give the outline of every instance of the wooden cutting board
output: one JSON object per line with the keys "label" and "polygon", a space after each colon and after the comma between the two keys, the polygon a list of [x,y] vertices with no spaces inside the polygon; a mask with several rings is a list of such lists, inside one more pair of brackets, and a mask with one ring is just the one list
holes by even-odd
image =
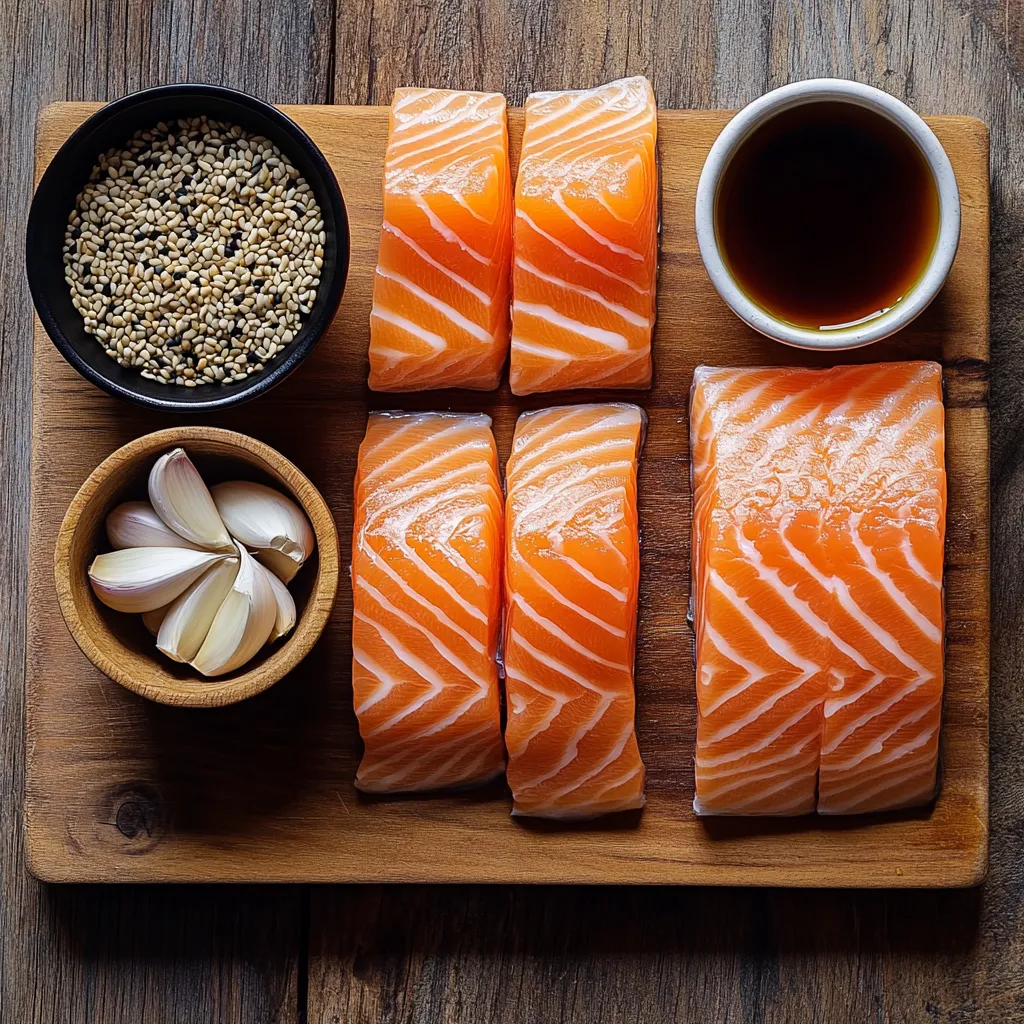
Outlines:
{"label": "wooden cutting board", "polygon": [[[663,223],[654,388],[638,397],[651,416],[641,475],[642,562],[637,671],[638,735],[648,771],[648,805],[638,820],[567,827],[513,820],[505,787],[442,797],[368,800],[352,787],[361,747],[350,699],[351,590],[344,580],[325,636],[299,669],[266,694],[231,708],[195,711],[151,704],[109,681],[81,654],[60,618],[51,564],[56,533],[72,495],[95,465],[128,439],[181,420],[143,411],[108,397],[71,370],[36,323],[28,617],[26,835],[32,873],[51,881],[477,882],[658,883],[836,886],[963,886],[979,882],[986,871],[988,827],[989,536],[988,316],[989,260],[988,132],[981,122],[955,116],[928,119],[951,157],[962,195],[963,227],[959,252],[945,290],[920,320],[892,340],[828,359],[785,348],[750,331],[720,301],[702,268],[694,233],[694,193],[701,165],[728,112],[661,111],[659,121]],[[939,359],[946,368],[948,491],[946,667],[941,793],[933,809],[849,820],[698,820],[692,812],[695,709],[692,640],[685,618],[689,588],[688,391],[696,364],[742,365],[880,361],[911,358]],[[507,458],[514,422],[521,409],[570,400],[571,395],[516,399],[509,392],[373,396],[365,388],[372,279],[381,220],[381,170],[387,130],[387,109],[368,107],[285,107],[321,147],[338,175],[352,222],[352,261],[348,287],[336,322],[307,363],[271,395],[205,422],[247,432],[277,447],[313,479],[333,509],[342,536],[350,536],[352,481],[368,408],[480,408],[492,415],[501,459]],[[60,145],[98,104],[58,104],[45,109],[37,131],[37,177]],[[512,112],[513,150],[517,151],[523,118]]]}

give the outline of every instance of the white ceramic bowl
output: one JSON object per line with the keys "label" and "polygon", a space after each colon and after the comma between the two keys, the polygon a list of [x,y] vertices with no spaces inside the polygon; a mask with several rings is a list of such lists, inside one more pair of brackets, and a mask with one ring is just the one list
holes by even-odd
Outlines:
{"label": "white ceramic bowl", "polygon": [[[845,79],[815,79],[787,85],[765,94],[741,110],[724,129],[711,148],[700,177],[696,197],[696,232],[702,259],[715,288],[735,313],[751,327],[778,341],[798,347],[822,350],[842,350],[863,346],[889,336],[916,318],[930,304],[946,279],[956,252],[960,231],[960,205],[958,188],[948,156],[930,128],[906,105],[881,90]],[[809,103],[824,101],[850,103],[875,111],[901,128],[922,152],[935,180],[939,203],[938,237],[925,272],[907,295],[887,312],[862,324],[825,331],[806,330],[777,319],[747,297],[737,284],[722,258],[716,234],[715,211],[718,190],[724,171],[737,150],[756,128],[781,111]]]}

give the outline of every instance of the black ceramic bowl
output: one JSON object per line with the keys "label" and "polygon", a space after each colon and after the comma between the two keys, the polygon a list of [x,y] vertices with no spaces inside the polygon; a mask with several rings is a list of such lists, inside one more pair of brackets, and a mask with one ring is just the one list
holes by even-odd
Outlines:
{"label": "black ceramic bowl", "polygon": [[[347,276],[350,250],[348,221],[342,195],[332,170],[318,148],[299,126],[271,105],[235,90],[204,84],[167,85],[138,92],[108,104],[90,118],[60,148],[41,179],[29,212],[26,246],[27,276],[34,304],[44,328],[61,354],[87,379],[110,393],[152,408],[182,412],[201,412],[236,405],[262,394],[284,379],[307,357],[336,314]],[[153,382],[107,356],[99,340],[85,332],[83,319],[73,305],[64,274],[63,249],[66,227],[77,197],[103,152],[127,143],[135,132],[173,119],[204,115],[266,137],[279,147],[312,187],[322,214],[326,239],[320,283],[315,303],[292,343],[262,370],[237,383],[208,385],[192,388]]]}

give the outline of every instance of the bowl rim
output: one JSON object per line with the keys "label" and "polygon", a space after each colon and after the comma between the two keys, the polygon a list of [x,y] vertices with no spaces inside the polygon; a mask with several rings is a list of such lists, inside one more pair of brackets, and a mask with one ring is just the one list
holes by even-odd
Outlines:
{"label": "bowl rim", "polygon": [[[301,126],[279,108],[247,92],[211,83],[187,82],[156,86],[136,91],[109,102],[88,117],[61,145],[36,183],[28,214],[25,238],[25,270],[36,314],[46,333],[61,355],[80,375],[109,394],[148,408],[183,413],[200,413],[232,407],[258,397],[282,381],[310,354],[335,318],[346,285],[351,259],[351,235],[346,204],[337,178],[322,151]],[[143,102],[163,99],[184,94],[193,94],[231,100],[274,122],[281,130],[288,134],[312,161],[324,185],[337,228],[337,258],[332,278],[327,283],[327,301],[319,316],[300,326],[309,331],[300,344],[295,342],[282,360],[250,384],[240,381],[236,389],[204,399],[177,400],[169,388],[167,398],[149,396],[114,382],[86,362],[65,334],[48,301],[42,283],[42,249],[36,242],[41,232],[42,213],[39,197],[45,183],[58,175],[60,166],[89,134],[108,119]]]}
{"label": "bowl rim", "polygon": [[[53,559],[54,581],[62,616],[75,642],[94,666],[118,684],[142,697],[167,705],[202,708],[219,707],[239,702],[266,690],[290,672],[303,660],[323,633],[334,606],[339,581],[340,548],[335,520],[327,503],[314,484],[291,461],[270,446],[247,435],[224,428],[181,426],[162,429],[134,439],[107,456],[86,478],[69,505],[58,532]],[[239,670],[224,679],[197,677],[192,687],[186,680],[176,690],[137,679],[97,645],[78,612],[71,580],[77,569],[71,564],[71,547],[83,513],[104,483],[121,470],[174,446],[186,447],[192,441],[213,441],[249,453],[289,479],[289,484],[281,484],[300,505],[310,521],[317,541],[318,569],[305,608],[293,633],[264,660],[247,671]]]}
{"label": "bowl rim", "polygon": [[[958,185],[948,154],[924,119],[902,101],[879,89],[849,79],[815,78],[790,83],[761,95],[734,115],[713,143],[700,173],[695,200],[695,226],[699,251],[712,284],[734,313],[751,327],[770,338],[794,347],[820,351],[839,351],[858,348],[889,337],[914,320],[934,300],[949,274],[958,248],[961,225],[961,211]],[[769,313],[746,295],[725,263],[718,242],[716,219],[717,191],[723,175],[734,154],[755,130],[775,115],[793,107],[823,101],[842,102],[866,108],[894,123],[918,147],[933,177],[939,203],[939,222],[932,253],[922,274],[903,299],[887,311],[864,322],[825,331],[816,331],[791,325]]]}

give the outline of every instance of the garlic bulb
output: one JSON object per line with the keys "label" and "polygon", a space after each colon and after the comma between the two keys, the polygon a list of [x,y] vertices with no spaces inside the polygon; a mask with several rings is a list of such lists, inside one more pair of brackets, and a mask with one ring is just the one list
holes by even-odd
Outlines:
{"label": "garlic bulb", "polygon": [[239,563],[237,558],[225,558],[189,587],[170,607],[160,626],[157,636],[157,647],[169,657],[178,662],[189,662],[196,656],[207,637],[215,617],[234,582],[238,569]]}
{"label": "garlic bulb", "polygon": [[236,544],[239,561],[239,568],[232,586],[213,619],[207,636],[191,664],[205,676],[217,676],[230,672],[249,661],[267,641],[274,627],[277,616],[277,603],[269,580],[246,550],[243,544]]}
{"label": "garlic bulb", "polygon": [[304,513],[294,501],[277,491],[264,485],[247,481],[233,481],[219,484],[212,488],[213,501],[226,527],[237,540],[260,553],[270,555],[269,567],[287,582],[314,550],[315,542],[312,528]]}
{"label": "garlic bulb", "polygon": [[194,549],[196,546],[169,528],[157,514],[153,507],[147,502],[133,501],[120,504],[106,517],[106,530],[109,541],[114,549],[141,547],[177,547]]}
{"label": "garlic bulb", "polygon": [[179,535],[197,546],[211,550],[224,551],[232,549],[233,543],[217,510],[209,490],[184,450],[177,448],[159,458],[150,472],[148,484],[150,501],[163,522]]}
{"label": "garlic bulb", "polygon": [[266,576],[274,593],[277,608],[275,623],[267,642],[273,642],[290,632],[296,624],[297,614],[295,602],[286,585],[271,571],[256,563],[258,567]]}
{"label": "garlic bulb", "polygon": [[90,567],[88,573],[94,592],[103,603],[116,610],[127,612],[142,612],[153,611],[174,600],[209,567],[226,556],[209,552],[172,547],[139,547],[119,550],[97,556]]}

